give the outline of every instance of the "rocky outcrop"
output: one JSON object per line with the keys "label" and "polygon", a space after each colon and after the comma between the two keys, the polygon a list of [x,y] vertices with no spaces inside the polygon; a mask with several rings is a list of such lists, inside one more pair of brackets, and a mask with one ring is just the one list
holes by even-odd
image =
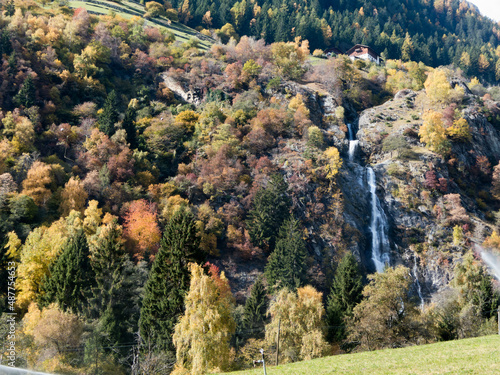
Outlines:
{"label": "rocky outcrop", "polygon": [[[380,106],[366,110],[360,114],[357,136],[360,148],[365,157],[366,162],[371,164],[376,172],[378,185],[377,193],[391,224],[392,258],[393,264],[402,263],[412,269],[417,261],[416,272],[422,292],[427,299],[432,294],[446,287],[453,275],[454,264],[461,261],[463,253],[470,248],[466,246],[454,246],[452,242],[453,224],[448,221],[449,214],[447,210],[445,194],[458,194],[470,220],[464,228],[470,241],[482,243],[490,225],[486,218],[485,211],[478,207],[477,191],[470,191],[470,187],[461,177],[464,172],[477,173],[478,157],[485,157],[495,166],[500,156],[500,133],[481,113],[473,97],[468,99],[468,105],[460,112],[469,124],[472,137],[471,142],[452,142],[451,157],[446,160],[427,150],[418,138],[418,130],[422,124],[422,105],[417,103],[426,94],[404,89],[395,95],[394,99]],[[386,137],[400,138],[406,142],[407,150],[403,158],[399,152],[382,147]],[[448,185],[441,191],[429,188],[426,184],[426,173],[432,170],[436,173],[436,179],[441,178]],[[346,205],[346,221],[351,216],[359,223],[362,207],[354,205]],[[356,179],[356,173],[352,171],[352,176],[343,180],[348,181]],[[346,191],[346,197],[358,195],[358,193]],[[359,198],[359,205],[363,204],[363,198]],[[359,197],[367,196],[360,193]]]}
{"label": "rocky outcrop", "polygon": [[175,95],[179,99],[197,106],[201,103],[201,93],[196,90],[191,90],[183,85],[183,84],[172,77],[169,76],[168,73],[163,73],[162,77],[167,88],[171,90]]}

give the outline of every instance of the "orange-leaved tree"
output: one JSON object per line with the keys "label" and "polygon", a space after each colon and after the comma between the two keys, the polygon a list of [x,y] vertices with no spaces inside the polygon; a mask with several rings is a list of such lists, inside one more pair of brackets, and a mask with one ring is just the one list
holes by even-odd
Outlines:
{"label": "orange-leaved tree", "polygon": [[141,198],[141,200],[132,201],[124,218],[124,235],[126,239],[128,248],[137,259],[141,259],[148,255],[150,256],[154,255],[158,248],[161,237],[161,233],[158,224],[156,207]]}

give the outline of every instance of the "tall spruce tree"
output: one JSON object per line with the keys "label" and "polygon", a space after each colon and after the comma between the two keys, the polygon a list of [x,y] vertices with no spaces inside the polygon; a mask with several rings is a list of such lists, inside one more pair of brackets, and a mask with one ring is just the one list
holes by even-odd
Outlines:
{"label": "tall spruce tree", "polygon": [[11,54],[13,50],[12,46],[11,37],[9,30],[5,27],[0,33],[0,57],[4,54],[8,55],[7,56]]}
{"label": "tall spruce tree", "polygon": [[329,328],[328,331],[328,339],[331,341],[340,341],[346,338],[346,332],[344,318],[352,316],[353,309],[362,300],[362,292],[363,288],[362,279],[356,258],[350,253],[347,253],[342,259],[337,268],[334,277],[327,303],[326,316]]}
{"label": "tall spruce tree", "polygon": [[259,277],[253,285],[250,295],[245,303],[243,314],[243,329],[247,332],[246,337],[264,338],[264,333],[265,319],[268,306],[267,291],[261,276]]}
{"label": "tall spruce tree", "polygon": [[14,100],[16,104],[21,105],[27,108],[34,106],[36,101],[36,88],[32,76],[28,75],[23,84],[17,95],[15,96]]}
{"label": "tall spruce tree", "polygon": [[80,313],[84,311],[84,305],[91,294],[92,287],[95,281],[93,272],[90,262],[90,258],[89,247],[83,230],[79,229],[73,236],[69,238],[62,252],[50,268],[49,274],[45,276],[41,288],[40,298],[39,302],[41,306],[46,306],[53,302],[57,302],[63,310],[69,310],[75,313]]}
{"label": "tall spruce tree", "polygon": [[191,262],[201,262],[203,255],[199,247],[199,240],[193,214],[188,208],[182,206],[172,217],[166,226],[159,250],[155,258],[145,289],[145,293],[141,311],[139,325],[142,338],[153,345],[162,350],[172,350],[172,336],[175,324],[184,311],[184,298],[189,288],[190,274],[187,265]]}
{"label": "tall spruce tree", "polygon": [[131,342],[137,329],[139,314],[139,305],[132,302],[139,286],[143,285],[137,278],[136,269],[124,249],[121,228],[115,220],[105,226],[100,227],[92,238],[90,247],[91,253],[91,265],[94,271],[96,283],[92,291],[93,297],[91,301],[91,313],[92,317],[99,320],[98,329],[101,338],[105,347],[114,346],[120,351],[124,352],[120,343]]}
{"label": "tall spruce tree", "polygon": [[102,109],[102,113],[100,114],[98,119],[99,125],[99,130],[110,137],[114,134],[115,130],[114,125],[119,119],[119,113],[117,109],[118,103],[116,92],[113,89],[107,96]]}
{"label": "tall spruce tree", "polygon": [[259,189],[255,195],[252,206],[249,212],[249,217],[247,221],[247,228],[253,244],[262,248],[272,250],[274,247],[276,236],[283,222],[289,215],[291,205],[291,201],[286,192],[288,188],[288,186],[283,177],[279,174],[274,174],[271,178],[266,187]]}
{"label": "tall spruce tree", "polygon": [[265,270],[265,274],[270,287],[274,289],[279,289],[286,287],[293,291],[297,288],[305,284],[307,267],[306,261],[307,253],[306,246],[301,233],[299,223],[295,218],[291,217],[290,219],[285,221],[280,229],[278,238],[275,249],[269,257]]}
{"label": "tall spruce tree", "polygon": [[122,123],[122,127],[126,132],[127,136],[126,137],[127,142],[130,144],[130,148],[133,149],[137,148],[137,139],[135,123],[136,115],[136,110],[132,107],[128,107],[125,113],[125,116]]}

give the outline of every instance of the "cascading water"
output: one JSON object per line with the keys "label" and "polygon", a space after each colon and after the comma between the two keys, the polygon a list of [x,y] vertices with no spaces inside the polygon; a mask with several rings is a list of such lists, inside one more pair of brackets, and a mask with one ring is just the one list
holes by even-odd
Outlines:
{"label": "cascading water", "polygon": [[417,293],[419,297],[421,302],[420,307],[423,312],[424,309],[424,300],[423,298],[421,286],[419,281],[417,272],[418,270],[417,263],[417,259],[415,256],[414,261],[413,272],[415,279],[417,289]]}
{"label": "cascading water", "polygon": [[500,257],[497,255],[487,251],[480,246],[476,244],[476,249],[480,249],[479,250],[481,257],[488,267],[488,268],[493,275],[498,279],[496,280],[500,280]]}
{"label": "cascading water", "polygon": [[387,219],[376,194],[376,186],[375,173],[371,167],[367,167],[367,172],[368,184],[370,188],[371,202],[371,218],[370,229],[372,237],[372,258],[377,272],[383,272],[386,265],[390,263],[390,260],[388,251],[390,247],[388,236],[388,226]]}
{"label": "cascading water", "polygon": [[353,161],[355,152],[357,148],[359,141],[357,140],[352,140],[350,141],[349,142],[349,148],[348,153],[349,157],[349,161]]}
{"label": "cascading water", "polygon": [[355,153],[356,150],[359,142],[359,140],[356,140],[355,137],[354,131],[351,123],[347,123],[348,128],[349,146],[348,154],[349,158],[349,161],[353,161]]}
{"label": "cascading water", "polygon": [[[375,173],[371,167],[365,167],[368,185],[370,189],[371,213],[370,230],[372,238],[372,258],[377,272],[383,272],[386,264],[390,264],[390,259],[389,255],[390,245],[388,237],[388,222],[377,195],[376,194],[376,186]],[[349,161],[353,161],[359,141],[356,137],[352,123],[347,123],[349,142],[349,152],[348,150]],[[362,180],[359,181],[364,184]]]}

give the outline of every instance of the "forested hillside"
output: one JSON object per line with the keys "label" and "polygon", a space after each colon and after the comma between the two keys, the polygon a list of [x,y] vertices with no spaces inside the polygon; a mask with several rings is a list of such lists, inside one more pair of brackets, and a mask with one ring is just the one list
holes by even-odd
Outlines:
{"label": "forested hillside", "polygon": [[[16,313],[14,365],[51,372],[73,374],[198,374],[251,367],[263,347],[267,357],[276,355],[276,336],[280,335],[280,362],[293,362],[336,353],[398,347],[494,333],[499,298],[497,285],[481,258],[493,263],[500,248],[500,87],[487,84],[494,81],[497,44],[493,23],[465,10],[450,21],[486,30],[464,41],[464,51],[472,45],[490,64],[480,79],[465,69],[417,58],[421,46],[406,44],[409,55],[378,65],[341,56],[311,60],[312,38],[272,43],[235,33],[229,26],[207,31],[223,41],[202,49],[197,38],[177,40],[173,34],[139,16],[128,19],[114,13],[97,17],[83,9],[18,0],[2,4],[0,23],[0,278],[2,337],[12,333],[9,313]],[[439,11],[426,5],[407,5],[408,14],[427,6],[429,17]],[[191,7],[184,4],[174,12],[179,17]],[[388,17],[381,4],[377,15]],[[364,4],[366,15],[376,11]],[[5,347],[2,359],[13,351]]]}
{"label": "forested hillside", "polygon": [[360,43],[371,46],[386,59],[399,59],[421,61],[430,66],[446,65],[453,63],[469,74],[483,77],[491,81],[500,79],[499,54],[497,48],[500,38],[500,26],[493,21],[480,15],[474,5],[462,0],[438,0],[434,1],[420,0],[356,0],[310,1],[216,0],[179,0],[171,3],[180,9],[188,25],[219,28],[230,23],[238,35],[251,35],[258,38],[263,38],[267,43],[294,40],[296,36],[310,41],[311,49],[337,47],[345,51],[355,44]]}

